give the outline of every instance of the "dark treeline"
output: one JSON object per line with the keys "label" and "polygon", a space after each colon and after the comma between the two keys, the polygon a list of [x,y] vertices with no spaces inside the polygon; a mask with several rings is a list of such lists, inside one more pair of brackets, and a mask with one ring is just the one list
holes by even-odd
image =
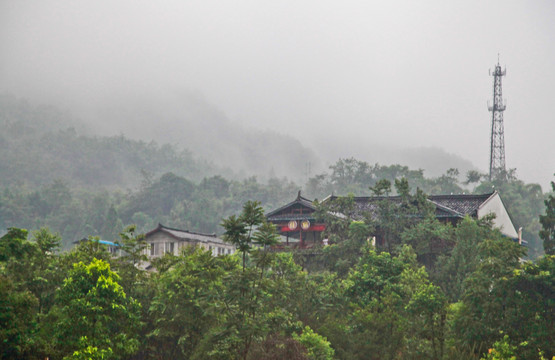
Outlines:
{"label": "dark treeline", "polygon": [[[253,177],[242,180],[230,180],[218,175],[206,177],[196,182],[170,172],[156,178],[147,174],[142,174],[141,184],[137,190],[112,190],[77,187],[71,187],[66,181],[58,179],[48,184],[36,187],[21,185],[5,186],[0,194],[0,225],[3,230],[11,226],[37,230],[44,225],[61,234],[64,248],[68,248],[73,241],[92,235],[108,240],[114,240],[127,224],[135,224],[139,232],[145,232],[154,228],[158,223],[179,228],[208,233],[221,233],[220,219],[240,212],[243,203],[251,199],[259,201],[267,212],[292,200],[301,187],[286,179],[272,178],[263,183]],[[487,181],[479,174],[475,174],[475,183],[460,183],[454,169],[437,178],[426,179],[421,170],[411,170],[407,167],[398,165],[384,166],[377,164],[373,166],[354,159],[340,159],[330,167],[330,172],[312,177],[304,187],[305,196],[321,199],[330,194],[343,195],[351,193],[358,195],[367,195],[379,179],[386,179],[393,182],[397,179],[406,178],[413,189],[418,188],[429,194],[476,193],[488,193],[494,190],[499,191],[517,228],[523,226],[523,236],[529,243],[529,256],[534,259],[542,253],[542,243],[538,235],[540,228],[539,217],[544,211],[543,202],[546,196],[538,184],[526,184],[513,177],[503,180]]]}
{"label": "dark treeline", "polygon": [[[118,242],[124,251],[121,257],[112,257],[104,247],[92,239],[67,252],[58,252],[61,238],[44,228],[33,233],[29,240],[27,231],[12,227],[0,240],[0,356],[5,359],[276,359],[549,359],[555,355],[554,341],[555,248],[546,248],[548,254],[533,262],[521,262],[527,249],[491,228],[491,221],[466,218],[456,226],[439,223],[420,192],[412,194],[405,179],[394,183],[402,200],[397,204],[381,203],[377,216],[369,216],[363,221],[353,221],[347,217],[336,218],[327,231],[332,245],[288,252],[273,252],[272,247],[278,240],[274,227],[266,222],[259,202],[246,202],[240,213],[223,219],[224,239],[236,245],[239,251],[234,255],[212,256],[210,252],[195,248],[186,249],[179,257],[168,254],[152,262],[157,271],[142,270],[147,245],[132,225],[120,233]],[[543,235],[550,245],[554,242],[553,197],[549,197],[547,215],[542,216]],[[330,216],[330,210],[347,211],[350,200],[347,196],[337,203],[319,207],[318,216]],[[387,234],[383,248],[375,248],[368,239],[376,231]],[[373,190],[382,192],[388,183],[384,180]]]}

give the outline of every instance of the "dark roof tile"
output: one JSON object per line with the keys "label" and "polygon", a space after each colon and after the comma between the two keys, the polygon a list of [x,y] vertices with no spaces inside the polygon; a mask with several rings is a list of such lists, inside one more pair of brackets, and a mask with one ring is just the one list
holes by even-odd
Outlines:
{"label": "dark roof tile", "polygon": [[[491,197],[494,193],[476,195],[470,194],[436,195],[427,196],[429,201],[436,206],[436,216],[441,217],[454,217],[477,216],[477,211],[481,205]],[[355,217],[361,217],[363,213],[376,214],[380,202],[386,200],[395,203],[399,203],[402,199],[398,196],[364,196],[362,197],[354,197],[355,207]],[[324,201],[335,200],[338,196],[328,196]]]}
{"label": "dark roof tile", "polygon": [[224,243],[224,241],[216,236],[216,234],[206,234],[173,228],[167,227],[159,223],[158,227],[144,235],[148,236],[156,232],[161,231],[171,235],[175,238],[180,239],[197,241],[202,242],[207,242]]}

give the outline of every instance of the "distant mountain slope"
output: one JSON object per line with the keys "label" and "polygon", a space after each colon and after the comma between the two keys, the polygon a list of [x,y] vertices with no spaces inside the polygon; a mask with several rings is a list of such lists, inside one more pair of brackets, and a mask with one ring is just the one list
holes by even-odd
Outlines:
{"label": "distant mountain slope", "polygon": [[322,159],[331,164],[335,162],[338,158],[347,158],[352,157],[372,163],[378,163],[383,165],[392,164],[398,164],[406,166],[412,169],[424,169],[424,174],[428,177],[436,177],[442,175],[450,168],[454,168],[458,169],[461,175],[460,180],[464,180],[466,173],[470,170],[477,170],[476,166],[469,161],[455,154],[449,153],[442,148],[422,146],[418,147],[405,147],[387,146],[370,142],[354,142],[347,139],[337,139],[333,142],[323,140],[313,145]]}
{"label": "distant mountain slope", "polygon": [[235,124],[215,107],[196,94],[185,92],[162,95],[138,95],[106,94],[105,100],[72,110],[80,119],[54,107],[37,105],[5,95],[0,96],[0,151],[0,178],[5,185],[23,181],[33,185],[46,184],[59,177],[76,185],[100,187],[135,187],[146,173],[157,176],[170,171],[194,181],[219,173],[229,178],[243,178],[254,175],[263,180],[276,176],[280,178],[285,177],[303,185],[307,179],[307,168],[309,163],[312,175],[328,170],[324,164],[332,164],[339,158],[355,157],[370,163],[399,164],[424,169],[427,176],[438,176],[450,168],[458,168],[462,176],[474,166],[466,160],[436,148],[402,149],[349,139],[341,139],[331,134],[314,144],[304,144],[302,135],[291,129],[283,129],[292,136],[272,131],[246,128]]}
{"label": "distant mountain slope", "polygon": [[48,184],[57,179],[61,179],[73,186],[121,188],[138,186],[142,178],[171,171],[194,180],[199,180],[210,173],[211,167],[194,159],[191,153],[179,150],[169,145],[159,146],[155,143],[132,140],[121,135],[108,137],[79,135],[75,128],[83,127],[79,122],[63,112],[53,107],[35,106],[10,96],[0,96],[0,177],[2,185],[26,184],[32,187]]}
{"label": "distant mountain slope", "polygon": [[[296,129],[282,128],[280,132],[261,130],[270,126],[274,129],[279,128],[279,124],[260,124],[260,128],[246,128],[229,120],[225,114],[199,94],[187,91],[169,91],[162,93],[154,90],[146,93],[111,94],[104,99],[78,111],[100,133],[111,135],[121,133],[134,138],[165,143],[177,144],[191,150],[195,154],[223,168],[228,168],[243,175],[256,175],[265,180],[270,173],[280,177],[285,176],[299,183],[306,182],[308,162],[313,174],[326,170],[326,164],[331,164],[339,158],[353,157],[373,163],[406,165],[412,168],[423,168],[427,176],[439,176],[450,168],[458,168],[463,175],[475,166],[467,160],[438,148],[421,147],[408,149],[398,146],[378,144],[364,137],[354,129],[353,138],[342,138],[333,132],[315,140],[305,140],[312,137],[301,133]],[[342,120],[338,119],[338,127],[342,126]]]}
{"label": "distant mountain slope", "polygon": [[[217,166],[233,170],[236,174],[253,175],[266,179],[273,175],[288,178],[301,183],[306,180],[307,163],[314,167],[320,166],[320,159],[309,147],[302,143],[301,136],[295,133],[294,129],[284,129],[280,133],[259,128],[246,128],[231,121],[217,107],[207,102],[201,95],[184,91],[183,92],[153,93],[146,95],[129,94],[112,96],[103,103],[91,104],[91,108],[79,110],[81,114],[88,114],[87,122],[94,125],[97,132],[105,134],[123,133],[130,137],[143,139],[147,141],[154,140],[160,143],[170,143],[185,147],[197,155],[213,163]],[[284,133],[295,134],[290,136]]]}

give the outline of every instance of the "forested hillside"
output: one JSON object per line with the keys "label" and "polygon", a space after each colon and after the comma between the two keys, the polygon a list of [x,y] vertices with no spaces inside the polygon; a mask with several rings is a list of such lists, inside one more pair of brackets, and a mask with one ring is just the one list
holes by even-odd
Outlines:
{"label": "forested hillside", "polygon": [[85,110],[81,109],[74,110],[79,114],[83,113],[86,121],[95,133],[111,136],[122,133],[131,138],[149,142],[154,141],[160,144],[171,144],[190,151],[220,168],[237,173],[257,175],[266,179],[273,174],[287,173],[289,178],[297,180],[304,178],[307,161],[314,167],[319,168],[319,158],[301,139],[286,135],[292,133],[285,129],[279,132],[269,130],[265,128],[257,128],[247,127],[232,121],[216,106],[210,103],[200,95],[186,91],[148,92],[140,95],[130,92],[107,98]]}
{"label": "forested hillside", "polygon": [[[72,241],[91,235],[113,240],[127,224],[136,224],[141,232],[150,230],[158,223],[201,232],[221,232],[220,222],[222,218],[238,212],[244,202],[250,199],[260,201],[266,211],[291,201],[299,189],[307,198],[320,199],[330,194],[343,195],[369,195],[376,182],[384,178],[392,182],[405,177],[413,189],[419,188],[427,194],[486,193],[498,190],[517,227],[523,227],[524,238],[529,242],[530,256],[535,259],[543,250],[538,234],[540,227],[538,216],[542,214],[545,195],[538,184],[525,184],[510,172],[506,178],[490,182],[483,175],[473,171],[463,175],[455,168],[438,177],[426,177],[424,169],[412,169],[406,166],[372,164],[352,158],[339,159],[329,167],[329,171],[316,174],[305,183],[294,183],[288,173],[275,173],[262,180],[210,164],[190,152],[171,145],[133,140],[122,135],[109,137],[91,135],[80,121],[54,107],[36,106],[12,96],[2,95],[0,99],[0,189],[0,225],[2,233],[9,226],[23,227],[31,230],[46,226],[62,235],[64,247],[68,247]],[[238,144],[246,141],[250,148],[248,152],[260,161],[271,157],[258,150],[268,145],[268,138],[264,136],[254,141],[236,138]],[[206,110],[203,105],[194,105],[200,108],[189,113],[201,116]],[[273,146],[282,147],[277,137]]]}
{"label": "forested hillside", "polygon": [[61,179],[72,187],[120,189],[137,187],[144,176],[157,176],[169,171],[197,180],[215,171],[211,165],[194,159],[192,154],[169,145],[160,146],[153,142],[147,143],[129,139],[122,135],[110,137],[90,136],[79,121],[53,107],[34,106],[25,101],[4,95],[0,97],[0,148],[2,155],[0,159],[0,178],[3,186],[22,185],[32,189],[49,184],[56,180]]}

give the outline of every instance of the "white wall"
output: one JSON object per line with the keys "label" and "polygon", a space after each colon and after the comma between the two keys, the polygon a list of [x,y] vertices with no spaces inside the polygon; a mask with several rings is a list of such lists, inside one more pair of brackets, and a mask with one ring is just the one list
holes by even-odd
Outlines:
{"label": "white wall", "polygon": [[[174,248],[173,255],[179,255],[182,248],[192,245],[197,245],[207,250],[211,247],[212,249],[212,255],[216,256],[219,255],[218,248],[225,250],[220,250],[220,254],[226,254],[235,252],[235,248],[231,244],[211,243],[213,242],[202,243],[190,242],[186,240],[180,239],[178,240],[170,236],[163,232],[159,231],[149,236],[145,239],[149,245],[151,244],[155,244],[155,249],[156,251],[154,257],[164,256],[165,250],[165,243],[174,242]],[[146,254],[151,257],[150,248]]]}
{"label": "white wall", "polygon": [[500,229],[503,234],[512,238],[517,238],[518,234],[513,224],[505,207],[504,206],[498,193],[496,193],[485,202],[478,210],[478,218],[481,218],[491,213],[497,214],[493,222],[495,227]]}

